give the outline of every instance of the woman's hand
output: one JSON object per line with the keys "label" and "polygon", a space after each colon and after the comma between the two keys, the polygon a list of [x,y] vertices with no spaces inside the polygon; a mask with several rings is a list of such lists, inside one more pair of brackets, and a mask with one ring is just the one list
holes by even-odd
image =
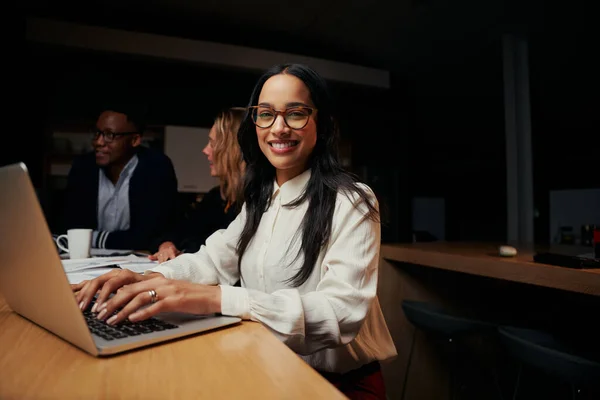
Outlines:
{"label": "woman's hand", "polygon": [[160,263],[176,258],[182,252],[178,250],[174,243],[168,241],[163,243],[159,247],[158,251],[154,254],[149,256],[148,258],[153,261],[157,261]]}
{"label": "woman's hand", "polygon": [[[167,279],[157,273],[157,276],[121,287],[114,296],[107,301],[99,304],[97,310],[98,314],[97,318],[103,320],[109,317],[106,322],[112,325],[116,324],[126,319],[135,322],[147,319],[159,313],[166,312],[177,312],[200,315],[216,313],[221,312],[221,290],[219,286],[212,286],[189,283],[185,281]],[[116,310],[120,310],[117,314],[113,315]]]}
{"label": "woman's hand", "polygon": [[155,273],[144,275],[125,269],[117,269],[100,276],[91,280],[86,280],[76,284],[72,284],[71,287],[76,294],[75,296],[81,310],[85,310],[98,292],[98,296],[95,304],[91,311],[96,312],[99,305],[105,302],[111,294],[122,288],[123,286],[149,279],[158,276],[164,276],[159,273]]}

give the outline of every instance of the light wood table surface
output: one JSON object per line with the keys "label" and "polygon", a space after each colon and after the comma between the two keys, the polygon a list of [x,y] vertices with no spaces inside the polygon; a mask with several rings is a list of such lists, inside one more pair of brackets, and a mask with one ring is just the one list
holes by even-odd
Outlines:
{"label": "light wood table surface", "polygon": [[95,358],[12,312],[0,293],[0,399],[250,399],[344,399],[342,394],[260,324],[249,322],[108,358]]}
{"label": "light wood table surface", "polygon": [[[518,250],[518,255],[514,257],[502,257],[498,255],[498,244],[476,243],[431,242],[429,243],[401,244],[386,244],[381,246],[381,257],[387,260],[414,264],[486,277],[564,290],[597,296],[600,296],[600,269],[574,269],[543,264],[533,262],[534,249],[530,246],[515,246]],[[575,254],[592,253],[592,248],[574,248],[570,251]]]}

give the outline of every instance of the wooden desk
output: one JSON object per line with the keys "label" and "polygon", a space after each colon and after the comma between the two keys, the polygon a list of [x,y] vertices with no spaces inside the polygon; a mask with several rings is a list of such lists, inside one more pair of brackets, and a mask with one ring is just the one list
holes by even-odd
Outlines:
{"label": "wooden desk", "polygon": [[[432,242],[409,244],[385,244],[381,246],[378,295],[385,318],[398,352],[398,357],[383,368],[390,398],[400,398],[404,392],[404,399],[447,399],[448,369],[439,357],[437,351],[423,332],[418,331],[405,317],[400,305],[404,299],[429,302],[451,310],[478,315],[499,317],[499,321],[527,321],[535,325],[543,319],[558,321],[567,318],[576,332],[575,321],[585,325],[593,322],[584,315],[596,315],[600,300],[600,270],[580,270],[533,263],[533,249],[525,246],[518,246],[518,257],[508,258],[498,256],[498,244]],[[576,255],[593,251],[579,248],[574,250]],[[409,372],[405,389],[403,379],[408,368]],[[409,369],[408,358],[412,348],[413,356]],[[590,332],[587,325],[581,332]]]}
{"label": "wooden desk", "polygon": [[[465,243],[434,242],[430,243],[402,244],[389,244],[381,246],[381,257],[387,260],[403,262],[486,277],[581,293],[600,296],[600,269],[581,270],[542,264],[533,262],[533,256],[534,252],[532,248],[520,248],[517,257],[502,257],[498,255],[498,245],[477,243]],[[586,250],[575,251],[575,254],[580,254]],[[594,251],[590,248],[588,252]]]}
{"label": "wooden desk", "polygon": [[343,395],[261,325],[253,322],[244,322],[239,325],[104,359],[95,358],[12,312],[0,294],[0,399],[9,399],[181,399],[344,399]]}

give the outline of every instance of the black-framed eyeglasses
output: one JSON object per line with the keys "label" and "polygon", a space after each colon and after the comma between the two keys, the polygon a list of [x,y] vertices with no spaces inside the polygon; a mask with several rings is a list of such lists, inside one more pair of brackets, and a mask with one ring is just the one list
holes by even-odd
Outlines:
{"label": "black-framed eyeglasses", "polygon": [[260,128],[270,128],[276,120],[278,115],[282,115],[285,123],[290,129],[302,129],[307,125],[310,118],[318,109],[306,106],[295,106],[286,108],[285,110],[279,111],[271,107],[258,105],[260,106],[255,106],[249,107],[254,124]]}
{"label": "black-framed eyeglasses", "polygon": [[91,131],[92,135],[92,140],[95,141],[99,139],[101,135],[102,136],[105,142],[108,143],[114,142],[115,138],[140,133],[138,132],[119,132],[103,131],[96,129]]}

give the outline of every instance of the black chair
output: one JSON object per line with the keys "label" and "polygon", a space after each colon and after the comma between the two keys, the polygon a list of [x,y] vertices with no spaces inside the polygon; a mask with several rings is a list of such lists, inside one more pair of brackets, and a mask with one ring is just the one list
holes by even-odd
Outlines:
{"label": "black chair", "polygon": [[[465,385],[465,380],[457,379],[457,373],[461,370],[457,363],[458,359],[457,355],[459,351],[463,357],[468,352],[465,348],[459,345],[458,339],[465,338],[473,334],[496,333],[497,325],[487,321],[470,318],[451,313],[442,308],[429,303],[409,300],[404,300],[402,306],[405,316],[416,328],[412,340],[407,367],[405,372],[402,398],[404,398],[408,376],[412,360],[417,329],[424,331],[431,337],[441,342],[444,349],[449,355],[449,398],[454,399]],[[496,385],[496,395],[501,398],[500,391]]]}
{"label": "black chair", "polygon": [[498,328],[499,334],[502,340],[512,357],[519,362],[519,368],[513,394],[513,400],[517,397],[519,386],[523,378],[522,373],[524,364],[544,372],[550,376],[555,377],[571,385],[571,391],[573,399],[586,395],[588,390],[598,390],[600,383],[600,362],[589,358],[594,352],[590,346],[587,350],[585,344],[580,343],[576,346],[557,335],[542,331],[515,327],[503,326]]}

